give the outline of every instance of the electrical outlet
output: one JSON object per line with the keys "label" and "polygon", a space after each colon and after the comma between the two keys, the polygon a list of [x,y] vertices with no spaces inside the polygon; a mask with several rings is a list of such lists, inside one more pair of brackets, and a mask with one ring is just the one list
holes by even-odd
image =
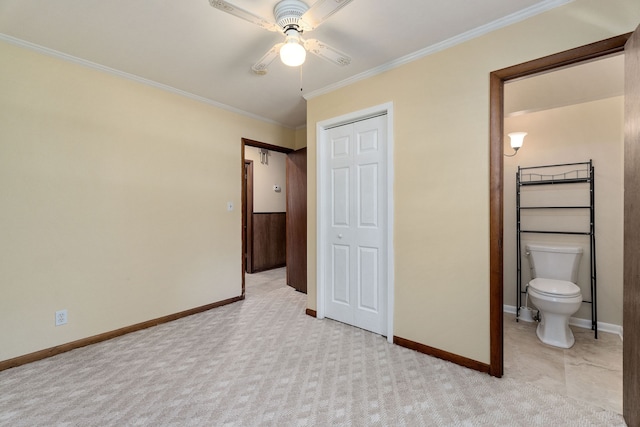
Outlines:
{"label": "electrical outlet", "polygon": [[64,310],[60,310],[55,312],[55,325],[58,326],[65,325],[67,322],[67,311],[65,308]]}

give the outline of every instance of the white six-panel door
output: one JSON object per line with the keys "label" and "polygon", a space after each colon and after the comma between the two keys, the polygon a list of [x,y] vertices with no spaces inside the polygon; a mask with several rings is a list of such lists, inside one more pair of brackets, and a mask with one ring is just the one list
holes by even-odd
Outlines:
{"label": "white six-panel door", "polygon": [[386,336],[387,285],[386,280],[387,232],[386,158],[386,117],[380,116],[327,130],[327,139],[324,147],[327,170],[322,174],[326,181],[323,186],[326,192],[323,198],[325,206],[321,220],[325,221],[323,229],[327,231],[324,250],[325,268],[324,300],[325,316]]}

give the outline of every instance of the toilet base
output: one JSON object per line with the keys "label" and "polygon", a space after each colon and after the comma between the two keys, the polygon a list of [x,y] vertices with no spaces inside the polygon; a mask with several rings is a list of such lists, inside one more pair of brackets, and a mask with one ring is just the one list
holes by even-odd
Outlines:
{"label": "toilet base", "polygon": [[569,316],[542,312],[541,315],[542,318],[536,329],[536,333],[539,339],[544,343],[551,346],[568,349],[574,345],[575,341],[573,333],[568,325]]}

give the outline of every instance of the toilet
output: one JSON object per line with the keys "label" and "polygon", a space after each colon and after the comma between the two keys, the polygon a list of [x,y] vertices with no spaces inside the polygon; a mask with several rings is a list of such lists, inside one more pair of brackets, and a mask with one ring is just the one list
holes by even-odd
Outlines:
{"label": "toilet", "polygon": [[568,325],[569,319],[581,307],[582,299],[581,290],[576,284],[578,273],[578,269],[583,251],[581,247],[556,246],[537,244],[528,244],[525,251],[529,257],[533,279],[528,283],[527,290],[530,300],[539,309],[541,319],[536,331],[538,337],[543,343],[560,348],[569,348],[573,346],[575,339],[571,330]]}

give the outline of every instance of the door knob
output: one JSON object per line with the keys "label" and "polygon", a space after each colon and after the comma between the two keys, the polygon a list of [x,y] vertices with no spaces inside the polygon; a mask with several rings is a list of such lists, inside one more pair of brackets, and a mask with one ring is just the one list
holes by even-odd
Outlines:
{"label": "door knob", "polygon": [[337,238],[338,237],[340,239],[342,239],[343,235],[342,234],[338,234]]}

